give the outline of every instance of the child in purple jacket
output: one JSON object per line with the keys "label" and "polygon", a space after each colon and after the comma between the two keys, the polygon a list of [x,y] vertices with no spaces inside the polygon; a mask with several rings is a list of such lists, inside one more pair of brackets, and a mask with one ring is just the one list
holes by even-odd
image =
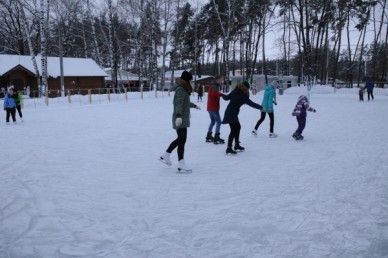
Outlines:
{"label": "child in purple jacket", "polygon": [[302,133],[305,127],[306,123],[307,111],[316,112],[316,110],[309,105],[309,98],[304,95],[299,96],[299,97],[295,107],[292,113],[292,115],[297,117],[296,118],[298,123],[298,127],[297,129],[292,136],[295,140],[303,140],[303,138]]}

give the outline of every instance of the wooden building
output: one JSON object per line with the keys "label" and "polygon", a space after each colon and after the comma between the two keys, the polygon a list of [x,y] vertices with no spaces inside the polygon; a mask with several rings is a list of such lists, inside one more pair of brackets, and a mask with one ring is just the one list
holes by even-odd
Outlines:
{"label": "wooden building", "polygon": [[[93,89],[95,90],[104,88],[106,74],[104,70],[99,67],[95,61],[89,58],[75,58],[63,57],[63,64],[64,86],[65,93],[67,90],[76,91],[82,94],[86,94],[88,89]],[[22,90],[28,87],[30,89],[32,97],[37,95],[33,93],[43,89],[38,87],[38,82],[36,73],[30,56],[10,55],[0,55],[0,88],[6,88],[12,85],[18,90]],[[47,63],[48,83],[47,88],[49,92],[57,92],[61,90],[60,79],[61,75],[60,68],[60,57],[47,57]],[[41,76],[41,57],[36,55],[36,59],[39,73]]]}

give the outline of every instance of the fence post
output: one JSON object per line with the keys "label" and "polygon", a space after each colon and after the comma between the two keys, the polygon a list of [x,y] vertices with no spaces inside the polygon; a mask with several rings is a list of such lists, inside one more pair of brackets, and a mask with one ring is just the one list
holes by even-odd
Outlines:
{"label": "fence post", "polygon": [[89,104],[93,103],[92,102],[91,89],[88,89],[88,90]]}
{"label": "fence post", "polygon": [[45,94],[45,103],[48,107],[49,102],[48,97],[48,91],[46,91]]}
{"label": "fence post", "polygon": [[127,88],[124,89],[124,90],[126,102],[128,102],[128,97]]}
{"label": "fence post", "polygon": [[22,96],[21,103],[21,108],[24,109],[24,98]]}
{"label": "fence post", "polygon": [[141,99],[143,99],[143,85],[141,85]]}
{"label": "fence post", "polygon": [[67,90],[67,95],[69,104],[71,104],[71,91],[69,90]]}
{"label": "fence post", "polygon": [[109,103],[110,103],[111,99],[110,90],[108,87],[107,91],[107,95]]}

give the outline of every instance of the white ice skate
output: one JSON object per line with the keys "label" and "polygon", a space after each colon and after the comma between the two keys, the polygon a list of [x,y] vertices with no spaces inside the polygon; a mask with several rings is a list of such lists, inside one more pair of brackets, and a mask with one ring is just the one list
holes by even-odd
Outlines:
{"label": "white ice skate", "polygon": [[165,153],[161,156],[159,160],[164,163],[168,165],[169,166],[173,165],[172,164],[171,159],[170,161],[170,156],[171,154],[167,152]]}
{"label": "white ice skate", "polygon": [[250,132],[254,135],[257,136],[257,130],[255,129]]}
{"label": "white ice skate", "polygon": [[275,133],[270,133],[269,136],[271,138],[276,138],[278,135]]}
{"label": "white ice skate", "polygon": [[192,171],[192,169],[188,167],[187,166],[185,163],[184,159],[182,159],[181,161],[180,159],[178,166],[178,171],[176,172],[181,173],[191,173]]}

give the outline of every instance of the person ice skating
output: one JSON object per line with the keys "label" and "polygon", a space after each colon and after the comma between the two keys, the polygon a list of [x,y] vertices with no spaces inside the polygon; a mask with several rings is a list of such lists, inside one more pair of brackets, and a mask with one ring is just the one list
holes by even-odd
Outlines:
{"label": "person ice skating", "polygon": [[[213,142],[214,144],[225,143],[225,140],[221,138],[220,137],[221,118],[219,113],[220,107],[220,98],[223,94],[220,91],[220,86],[222,82],[223,78],[224,77],[217,75],[215,79],[211,84],[208,90],[207,109],[210,119],[210,125],[209,125],[207,134],[206,138],[206,142]],[[215,135],[213,139],[212,133],[214,125],[216,125],[215,130]]]}
{"label": "person ice skating", "polygon": [[317,112],[314,108],[310,106],[309,99],[306,95],[300,95],[297,102],[295,107],[292,113],[293,116],[296,116],[298,127],[292,136],[295,140],[303,140],[304,136],[303,138],[302,134],[306,124],[307,111],[313,112]]}
{"label": "person ice skating", "polygon": [[276,100],[276,88],[280,87],[279,86],[279,83],[275,80],[273,80],[270,84],[266,86],[262,102],[262,104],[261,104],[263,108],[261,111],[261,116],[259,120],[257,122],[253,130],[252,129],[252,134],[256,136],[257,135],[257,131],[262,122],[264,121],[267,113],[270,119],[270,129],[269,138],[273,138],[277,137],[277,135],[274,131],[274,111],[273,104],[277,105]]}
{"label": "person ice skating", "polygon": [[14,92],[13,87],[9,88],[9,89],[7,94],[5,94],[4,101],[4,106],[3,104],[4,109],[6,112],[6,124],[9,125],[10,123],[10,116],[12,117],[13,123],[16,123],[16,104]]}
{"label": "person ice skating", "polygon": [[367,90],[367,91],[368,100],[369,102],[371,97],[373,101],[374,99],[373,90],[374,88],[374,84],[372,80],[371,79],[367,79],[365,87]]}
{"label": "person ice skating", "polygon": [[[226,108],[222,122],[224,124],[229,124],[230,128],[230,133],[228,139],[228,145],[226,150],[226,154],[230,153],[231,154],[236,154],[236,151],[242,151],[246,149],[240,145],[239,139],[240,135],[241,125],[238,118],[240,107],[245,104],[257,109],[262,109],[262,106],[256,103],[249,99],[249,92],[250,84],[245,81],[241,84],[236,85],[235,89],[227,95],[223,95],[222,98],[225,100],[230,100],[230,101]],[[234,149],[232,149],[233,143],[234,141]]]}
{"label": "person ice skating", "polygon": [[175,86],[175,92],[173,102],[174,110],[173,108],[172,123],[173,127],[177,133],[177,138],[173,141],[171,143],[164,154],[160,158],[160,160],[168,165],[172,164],[170,157],[171,153],[176,147],[179,161],[178,168],[178,172],[192,172],[192,169],[188,167],[185,163],[184,157],[184,153],[185,145],[187,137],[187,128],[190,127],[190,108],[200,109],[200,107],[190,102],[190,95],[192,91],[191,82],[192,78],[193,78],[191,73],[187,71],[183,71],[181,77],[176,80]]}
{"label": "person ice skating", "polygon": [[22,100],[23,102],[22,94],[18,91],[15,92],[15,97],[16,107],[18,114],[22,122],[23,122],[22,108]]}
{"label": "person ice skating", "polygon": [[360,86],[359,89],[359,101],[364,101],[364,96],[365,88]]}
{"label": "person ice skating", "polygon": [[197,90],[198,96],[198,102],[202,102],[203,92],[203,88],[200,84],[198,87],[198,92]]}

